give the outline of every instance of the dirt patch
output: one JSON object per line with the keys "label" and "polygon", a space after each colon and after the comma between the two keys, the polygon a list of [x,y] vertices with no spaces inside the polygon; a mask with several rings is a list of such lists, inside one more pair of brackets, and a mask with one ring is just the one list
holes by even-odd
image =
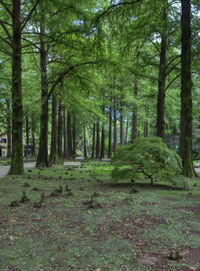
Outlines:
{"label": "dirt patch", "polygon": [[193,264],[191,265],[199,264],[199,269],[200,267],[200,248],[194,248],[196,249],[189,248],[188,249],[184,251],[184,258],[188,264]]}
{"label": "dirt patch", "polygon": [[137,262],[142,265],[146,265],[161,271],[166,271],[170,270],[167,258],[166,259],[166,255],[165,255],[160,252],[156,253],[153,253],[145,254],[141,256],[137,259]]}

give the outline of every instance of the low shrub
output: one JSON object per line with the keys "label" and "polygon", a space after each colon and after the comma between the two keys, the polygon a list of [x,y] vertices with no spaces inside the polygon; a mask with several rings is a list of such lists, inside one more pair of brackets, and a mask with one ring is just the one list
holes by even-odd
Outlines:
{"label": "low shrub", "polygon": [[157,137],[152,138],[148,138],[138,137],[133,144],[121,146],[117,148],[111,161],[111,163],[115,166],[112,172],[112,178],[116,180],[117,179],[125,179],[129,178],[134,180],[142,176],[149,179],[153,185],[154,180],[158,179],[161,180],[170,180],[174,175],[180,175],[182,170],[182,166],[181,159],[178,154],[168,148],[161,138]]}

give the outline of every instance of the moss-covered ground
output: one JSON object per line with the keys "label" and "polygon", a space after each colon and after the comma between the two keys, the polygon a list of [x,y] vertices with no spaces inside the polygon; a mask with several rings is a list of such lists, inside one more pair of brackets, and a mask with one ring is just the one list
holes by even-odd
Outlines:
{"label": "moss-covered ground", "polygon": [[[199,180],[189,181],[189,190],[185,190],[165,184],[156,183],[153,187],[143,181],[138,182],[135,186],[136,193],[131,192],[133,184],[129,182],[114,182],[110,179],[111,165],[107,162],[86,162],[80,167],[57,166],[50,169],[36,169],[30,170],[23,176],[9,176],[0,180],[0,271],[48,271],[52,270],[61,271],[101,271],[105,270],[116,271],[178,270],[182,271],[193,270],[199,270],[200,266],[200,187]],[[30,200],[26,203],[21,203],[16,207],[10,207],[10,203],[21,198],[23,190]],[[44,202],[39,205],[34,202],[40,203],[41,193],[45,193]],[[59,190],[61,185],[63,192],[51,194],[55,189]],[[65,191],[66,183],[73,195],[70,195],[69,191]],[[168,259],[173,255],[179,255],[173,259]]]}

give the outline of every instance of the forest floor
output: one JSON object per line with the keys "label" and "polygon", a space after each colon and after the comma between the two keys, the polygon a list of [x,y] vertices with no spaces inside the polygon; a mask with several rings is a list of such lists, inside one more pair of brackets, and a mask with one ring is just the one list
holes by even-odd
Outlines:
{"label": "forest floor", "polygon": [[[0,271],[7,271],[94,271],[159,271],[181,271],[200,270],[200,180],[190,180],[190,190],[185,190],[165,184],[157,183],[152,187],[147,182],[141,181],[137,183],[135,187],[138,193],[131,192],[133,184],[129,182],[113,182],[110,178],[111,166],[109,162],[94,162],[82,162],[82,166],[57,166],[53,168],[44,170],[38,169],[28,170],[24,176],[8,176],[0,181]],[[25,203],[20,203],[18,207],[10,207],[10,203],[21,198],[23,190],[30,200]],[[45,195],[43,203],[39,203],[43,191]],[[65,191],[66,183],[71,190],[72,196],[69,191]],[[63,191],[59,193],[60,185]]]}

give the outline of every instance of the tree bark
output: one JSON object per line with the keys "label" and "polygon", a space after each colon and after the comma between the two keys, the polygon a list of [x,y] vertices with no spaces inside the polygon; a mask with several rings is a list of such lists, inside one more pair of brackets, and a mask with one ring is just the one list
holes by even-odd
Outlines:
{"label": "tree bark", "polygon": [[10,109],[10,100],[8,99],[6,100],[7,108],[7,156],[8,158],[11,157],[11,124]]}
{"label": "tree bark", "polygon": [[77,157],[76,156],[76,118],[74,114],[73,115],[73,127],[72,131],[73,137],[73,158]]}
{"label": "tree bark", "polygon": [[[109,131],[108,146],[108,158],[111,158],[112,154],[112,105],[110,105],[109,110]],[[112,103],[112,100],[111,101]]]}
{"label": "tree bark", "polygon": [[45,28],[43,24],[44,23],[41,23],[40,28],[40,62],[41,82],[41,110],[40,127],[40,131],[39,152],[38,153],[36,167],[48,167],[48,97],[47,78],[47,73],[46,64],[47,56],[47,52],[45,48],[44,38],[45,32]]}
{"label": "tree bark", "polygon": [[114,119],[113,123],[114,133],[114,138],[113,151],[115,151],[117,144],[117,108],[116,97],[114,97],[114,102],[113,115]]}
{"label": "tree bark", "polygon": [[54,95],[52,95],[52,112],[51,129],[51,146],[49,162],[50,166],[51,166],[57,162],[57,105],[56,96]]}
{"label": "tree bark", "polygon": [[182,33],[181,38],[182,43],[181,56],[181,105],[180,128],[179,151],[179,153],[182,159],[183,167],[183,174],[187,177],[192,177],[196,175],[194,171],[192,157],[192,90],[191,67],[191,5],[190,0],[182,0],[181,3],[182,10],[181,19],[181,29]]}
{"label": "tree bark", "polygon": [[95,154],[95,136],[96,126],[94,122],[93,127],[93,131],[92,144],[92,153],[91,158],[94,158]]}
{"label": "tree bark", "polygon": [[[103,159],[104,158],[105,146],[105,131],[104,124],[102,121],[101,139],[101,151],[100,158]],[[102,108],[102,113],[104,116],[105,110],[104,105]]]}
{"label": "tree bark", "polygon": [[[137,136],[138,131],[137,130],[138,116],[137,103],[135,103],[133,107],[132,122],[132,127],[131,142],[134,143],[135,139]],[[136,100],[138,96],[138,83],[137,79],[135,79],[134,84],[134,96]]]}
{"label": "tree bark", "polygon": [[35,156],[35,139],[34,128],[33,115],[31,118],[31,145],[32,143],[31,154],[33,156]]}
{"label": "tree bark", "polygon": [[63,161],[63,146],[62,142],[63,136],[63,105],[61,100],[59,100],[59,107],[58,111],[59,109],[58,116],[58,125],[57,142],[57,151],[58,161],[61,162]]}
{"label": "tree bark", "polygon": [[28,157],[29,155],[29,119],[27,114],[26,117],[26,147],[25,156]]}
{"label": "tree bark", "polygon": [[67,122],[66,111],[64,108],[64,159],[67,159],[67,153],[68,155],[67,146]]}
{"label": "tree bark", "polygon": [[72,140],[71,125],[71,115],[69,112],[67,115],[67,138],[68,142],[67,146],[68,152],[68,158],[72,158]]}
{"label": "tree bark", "polygon": [[128,134],[129,120],[127,116],[126,126],[126,130],[125,139],[125,144],[129,143],[128,142]]}
{"label": "tree bark", "polygon": [[86,134],[86,130],[84,125],[84,158],[87,158],[87,145]]}
{"label": "tree bark", "polygon": [[100,131],[99,124],[99,120],[97,120],[96,127],[96,158],[100,158],[99,157],[100,152],[99,154],[100,151]]}
{"label": "tree bark", "polygon": [[[120,145],[123,145],[124,141],[124,133],[123,128],[124,130],[123,119],[123,103],[124,102],[120,101]],[[121,94],[121,98],[122,100],[122,96]]]}
{"label": "tree bark", "polygon": [[[161,49],[160,54],[159,73],[158,87],[157,106],[157,115],[156,132],[156,136],[160,137],[164,139],[165,133],[165,122],[164,118],[165,108],[165,94],[166,74],[166,60],[167,42],[166,31],[162,31],[164,32],[161,35]],[[165,7],[164,5],[163,10],[162,20],[166,22],[167,20],[167,14],[166,5]],[[165,4],[167,4],[168,0],[165,0]]]}
{"label": "tree bark", "polygon": [[23,157],[23,142],[22,138],[23,124],[23,114],[22,101],[21,78],[22,73],[21,58],[21,20],[20,22],[21,12],[20,8],[21,6],[21,0],[12,1],[12,25],[13,35],[12,58],[12,146],[11,165],[10,169],[9,174],[24,174]]}
{"label": "tree bark", "polygon": [[146,120],[144,122],[144,137],[148,137],[148,129],[149,131],[148,127],[149,129],[148,116],[148,111],[149,111],[147,106],[145,106],[145,112]]}

